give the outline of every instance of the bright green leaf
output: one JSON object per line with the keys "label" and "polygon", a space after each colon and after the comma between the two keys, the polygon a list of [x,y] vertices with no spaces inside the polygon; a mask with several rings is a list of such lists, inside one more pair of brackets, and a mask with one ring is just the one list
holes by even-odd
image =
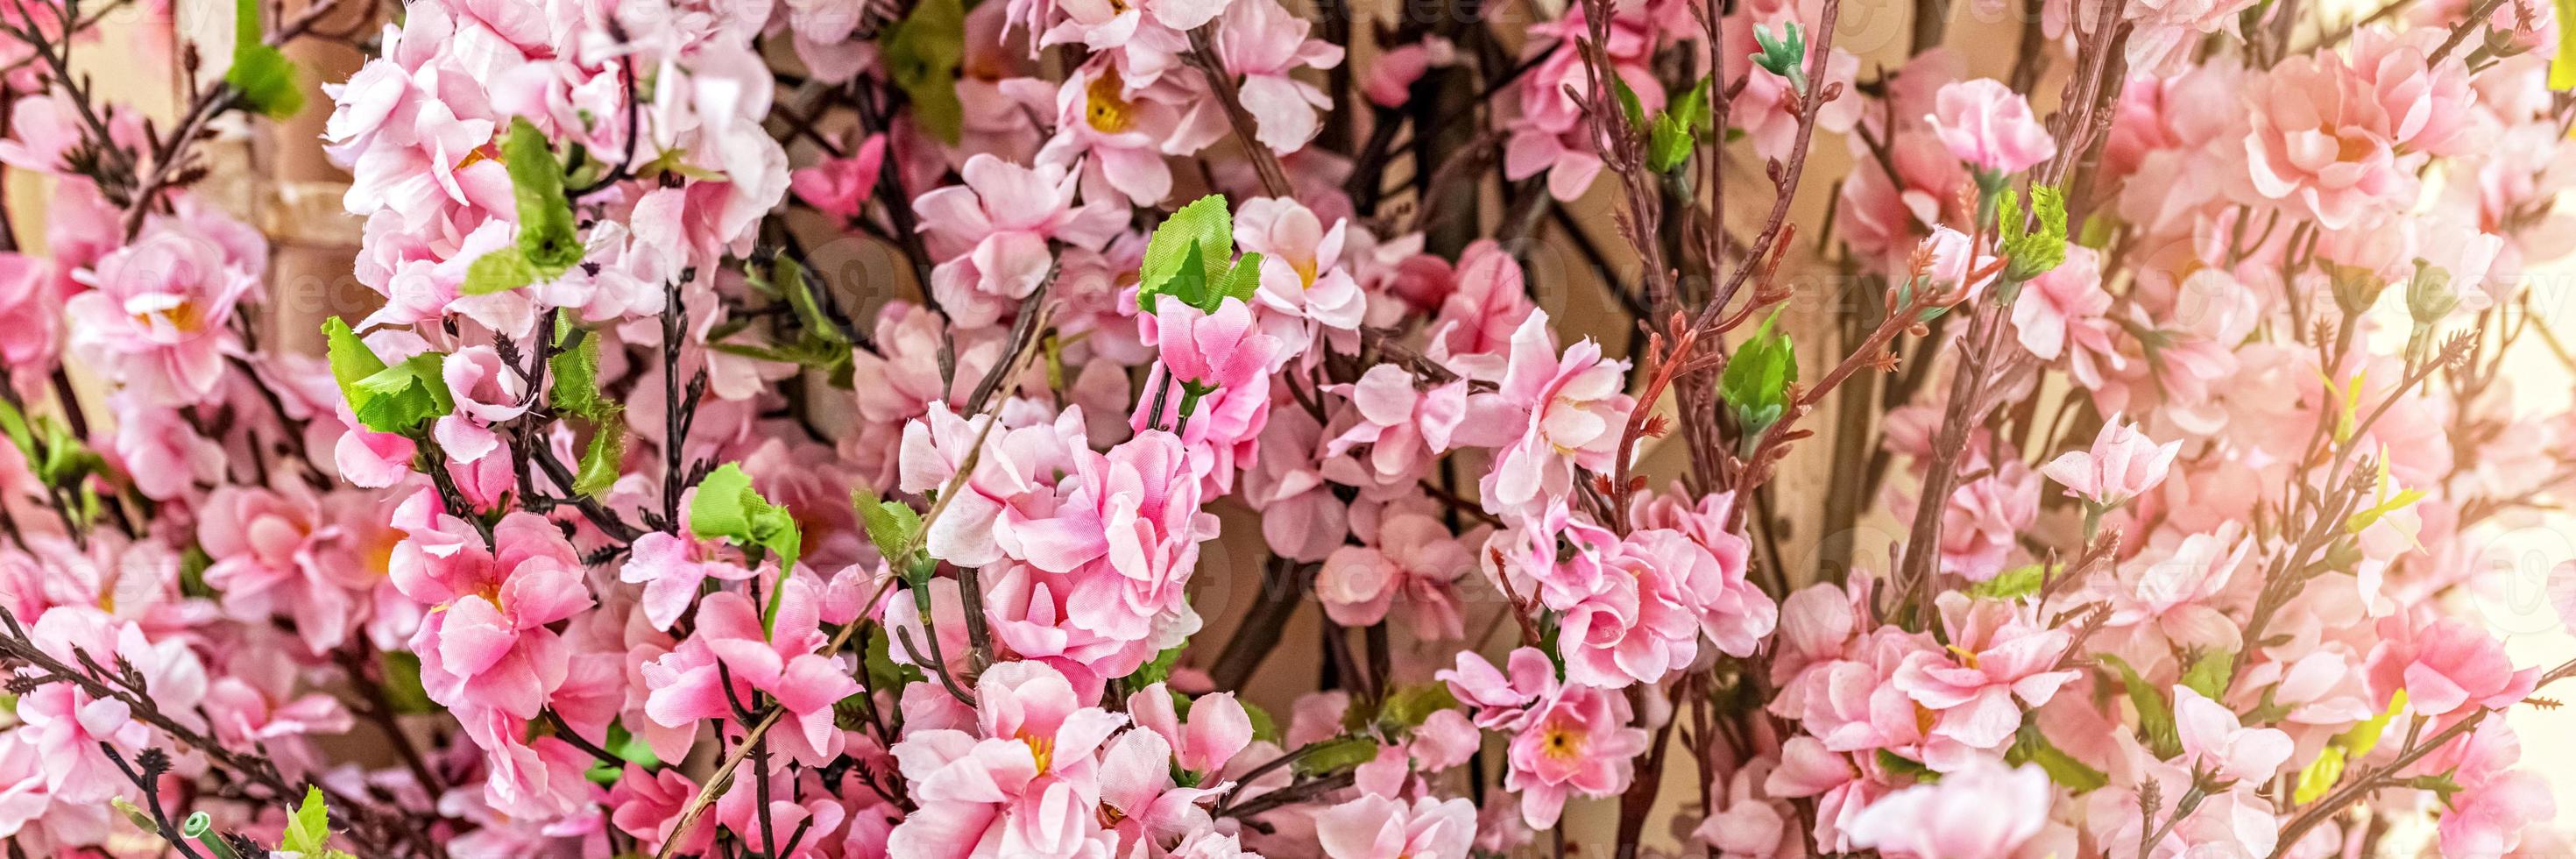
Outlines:
{"label": "bright green leaf", "polygon": [[321,856],[326,849],[330,834],[327,803],[319,786],[309,786],[300,807],[291,814],[279,844],[278,850],[308,856]]}
{"label": "bright green leaf", "polygon": [[2181,677],[2181,684],[2207,698],[2220,698],[2232,679],[2234,652],[2222,649],[2212,649],[2202,653],[2190,664]]}
{"label": "bright green leaf", "polygon": [[[2559,38],[2555,53],[2549,65],[2547,84],[2551,90],[2565,91],[2576,87],[2576,28],[2562,26],[2558,30]],[[2564,22],[2576,21],[2576,0],[2554,0],[2556,15],[2555,21]]]}
{"label": "bright green leaf", "polygon": [[1720,395],[1732,410],[1746,439],[1756,439],[1785,413],[1788,402],[1788,391],[1799,375],[1794,347],[1786,335],[1775,329],[1779,313],[1776,309],[1729,360],[1719,381]]}
{"label": "bright green leaf", "polygon": [[326,338],[326,351],[329,365],[345,397],[354,401],[352,390],[358,382],[385,369],[386,365],[354,332],[342,318],[335,316],[325,321],[322,328]]}
{"label": "bright green leaf", "polygon": [[2317,801],[2333,788],[2340,779],[2347,762],[2347,753],[2342,746],[2330,745],[2322,749],[2317,759],[2301,770],[2295,786],[2293,798],[2296,803],[2303,805]]}
{"label": "bright green leaf", "polygon": [[2044,565],[2032,564],[2008,570],[1988,580],[1971,585],[1968,592],[1971,597],[2005,600],[2014,599],[2036,593],[2045,582],[2047,571]]}
{"label": "bright green leaf", "polygon": [[246,109],[277,119],[290,117],[301,110],[306,97],[296,67],[278,48],[266,44],[260,17],[260,0],[236,0],[236,39],[232,60],[225,74],[225,83],[238,92],[241,105]]}
{"label": "bright green leaf", "polygon": [[510,291],[539,282],[540,274],[521,249],[514,247],[506,247],[489,252],[475,259],[468,267],[465,279],[458,287],[461,295],[484,295]]}
{"label": "bright green leaf", "polygon": [[572,491],[583,497],[597,498],[606,494],[620,476],[626,445],[627,431],[624,421],[611,418],[595,425],[593,434],[579,462]]}
{"label": "bright green leaf", "polygon": [[541,277],[549,280],[580,261],[584,250],[576,233],[577,225],[565,188],[563,164],[556,158],[549,140],[523,117],[514,117],[501,147],[505,165],[513,183],[519,222],[518,246],[528,265]]}
{"label": "bright green leaf", "polygon": [[398,433],[410,431],[424,421],[451,413],[455,406],[441,374],[443,355],[439,353],[423,353],[382,369],[352,384],[349,393],[352,410],[363,424],[377,432]]}
{"label": "bright green leaf", "polygon": [[1201,278],[1200,301],[1190,301],[1190,296],[1182,296],[1195,306],[1214,307],[1204,299],[1204,282],[1223,279],[1233,257],[1232,217],[1225,196],[1209,194],[1181,207],[1152,232],[1140,268],[1140,307],[1150,313],[1153,309],[1153,297],[1165,291],[1167,282],[1188,268]]}

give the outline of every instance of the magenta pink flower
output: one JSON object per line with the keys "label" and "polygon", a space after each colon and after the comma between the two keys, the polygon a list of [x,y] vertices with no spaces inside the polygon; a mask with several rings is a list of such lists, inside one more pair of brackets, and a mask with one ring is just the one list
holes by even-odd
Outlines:
{"label": "magenta pink flower", "polygon": [[397,547],[391,569],[395,584],[411,599],[433,606],[410,642],[420,656],[423,685],[432,699],[455,708],[490,709],[523,720],[536,718],[547,697],[565,681],[570,648],[549,626],[592,606],[578,554],[550,522],[523,511],[507,515],[492,529],[496,550],[483,550],[478,537],[444,513],[435,527],[421,514],[435,511],[435,501],[426,490],[408,506],[417,511],[396,521],[412,535]]}
{"label": "magenta pink flower", "polygon": [[2042,467],[2040,473],[2067,487],[2066,494],[2102,507],[2117,506],[2142,495],[2162,482],[2179,450],[2180,441],[2157,443],[2115,415],[2104,423],[2089,451],[2073,451],[2061,455]]}
{"label": "magenta pink flower", "polygon": [[2400,688],[2408,694],[2408,710],[2421,715],[2441,717],[2472,708],[2503,708],[2529,697],[2540,675],[2537,668],[2514,669],[2501,643],[2483,629],[2458,618],[2441,618],[2419,626],[2403,617],[2388,617],[2378,622],[2378,641],[2372,648],[2365,668],[2374,701],[2385,702]]}
{"label": "magenta pink flower", "polygon": [[2026,100],[1997,80],[1982,78],[1945,84],[1935,96],[1935,110],[1924,118],[1953,156],[1976,170],[1993,175],[2018,173],[2056,155],[2056,142],[2034,117]]}
{"label": "magenta pink flower", "polygon": [[812,166],[791,171],[789,189],[800,199],[822,213],[844,220],[855,220],[860,216],[879,183],[889,139],[881,133],[868,136],[855,152],[846,157],[824,159]]}
{"label": "magenta pink flower", "polygon": [[1068,576],[1071,591],[1065,598],[1070,622],[1112,638],[1140,641],[1152,633],[1158,621],[1188,616],[1184,591],[1201,542],[1216,536],[1216,517],[1200,510],[1199,478],[1179,440],[1167,432],[1148,431],[1104,453],[1078,452],[1060,505],[1047,517],[1006,510],[997,533],[1003,550],[1042,570]]}

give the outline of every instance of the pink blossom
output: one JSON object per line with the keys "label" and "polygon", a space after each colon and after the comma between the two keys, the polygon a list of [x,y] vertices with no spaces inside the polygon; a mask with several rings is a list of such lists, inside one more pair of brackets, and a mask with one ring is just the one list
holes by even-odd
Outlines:
{"label": "pink blossom", "polygon": [[224,355],[236,339],[229,326],[236,307],[259,281],[261,268],[234,260],[217,241],[174,218],[155,218],[133,243],[108,253],[93,270],[75,273],[74,278],[95,289],[70,297],[62,308],[70,324],[70,347],[125,386],[157,405],[174,406],[199,402],[211,394],[224,368]]}
{"label": "pink blossom", "polygon": [[48,259],[13,253],[0,253],[0,368],[5,368],[10,379],[29,380],[49,374],[57,358],[55,350],[61,331],[59,302],[65,279]]}
{"label": "pink blossom", "polygon": [[1074,207],[1075,179],[1059,166],[1043,164],[1033,168],[1012,164],[990,155],[976,155],[963,166],[964,185],[934,188],[912,201],[931,254],[942,261],[932,271],[932,288],[954,324],[970,328],[993,325],[1043,282],[1054,266],[1048,244],[1052,239],[1096,250],[1124,223],[1123,211],[1097,202]]}
{"label": "pink blossom", "polygon": [[1100,824],[1100,751],[1126,718],[1095,707],[1083,707],[1062,674],[1036,662],[1005,662],[989,668],[976,684],[977,705],[971,728],[915,728],[891,748],[918,808],[896,827],[888,844],[895,855],[934,858],[985,855],[1066,857],[1104,854],[1115,840]]}
{"label": "pink blossom", "polygon": [[2472,708],[2503,708],[2529,697],[2540,674],[2537,668],[2514,669],[2502,646],[2491,634],[2464,620],[2445,617],[2418,626],[2402,617],[2389,617],[2378,623],[2379,640],[2371,649],[2365,669],[2374,700],[2385,702],[2400,688],[2407,692],[2409,711],[2438,718]]}
{"label": "pink blossom", "polygon": [[578,554],[549,521],[523,511],[507,515],[493,529],[494,550],[483,549],[479,536],[437,507],[435,497],[425,489],[397,513],[396,525],[411,533],[396,549],[390,571],[396,584],[410,599],[433,606],[412,639],[412,649],[421,656],[423,685],[432,699],[457,708],[490,709],[523,720],[536,718],[550,692],[564,683],[569,655],[565,642],[547,626],[591,606]]}
{"label": "pink blossom", "polygon": [[1153,635],[1160,624],[1195,621],[1182,592],[1198,554],[1198,543],[1216,536],[1216,517],[1199,510],[1198,480],[1179,440],[1168,433],[1150,430],[1102,454],[1079,450],[1064,486],[1067,491],[1051,515],[1038,516],[1007,510],[996,533],[1003,550],[1042,570],[1069,577],[1070,592],[1065,596],[1069,621],[1114,639],[1141,640]]}
{"label": "pink blossom", "polygon": [[1339,458],[1361,447],[1368,448],[1365,456],[1327,461],[1323,467],[1337,482],[1361,486],[1396,486],[1414,483],[1437,456],[1448,450],[1460,425],[1468,416],[1468,385],[1458,380],[1420,391],[1413,374],[1396,365],[1382,364],[1369,368],[1356,382],[1335,392],[1349,398],[1356,421],[1326,444],[1324,454]]}
{"label": "pink blossom", "polygon": [[716,546],[696,538],[656,531],[637,538],[630,547],[627,562],[620,572],[620,581],[645,584],[641,608],[656,630],[667,630],[695,600],[701,586],[710,578],[722,581],[740,581],[753,575],[753,570],[715,558]]}
{"label": "pink blossom", "polygon": [[1609,470],[1634,399],[1621,391],[1627,363],[1603,358],[1599,343],[1586,339],[1557,355],[1544,311],[1533,311],[1512,337],[1509,363],[1496,394],[1485,395],[1522,416],[1522,425],[1497,454],[1493,469],[1482,482],[1484,505],[1489,512],[1525,516],[1547,500],[1562,498],[1572,489],[1576,467],[1603,474]]}
{"label": "pink blossom", "polygon": [[869,135],[855,152],[846,157],[827,158],[810,167],[796,169],[790,173],[790,190],[800,199],[822,213],[844,220],[856,220],[878,187],[889,139],[883,134]]}
{"label": "pink blossom", "polygon": [[1241,250],[1263,254],[1256,300],[1269,311],[1264,325],[1288,344],[1291,354],[1303,351],[1318,329],[1346,332],[1356,330],[1366,314],[1366,296],[1343,262],[1350,223],[1336,218],[1328,228],[1314,211],[1292,199],[1263,197],[1247,200],[1237,209],[1233,235]]}
{"label": "pink blossom", "polygon": [[1985,174],[2014,174],[2055,156],[2057,144],[2033,116],[2027,100],[1994,79],[1982,78],[1949,83],[1938,90],[1934,111],[1924,118],[1954,157]]}
{"label": "pink blossom", "polygon": [[646,710],[654,721],[667,727],[682,727],[698,721],[731,717],[734,702],[748,707],[754,692],[765,694],[782,708],[790,731],[779,735],[788,754],[809,766],[820,766],[839,754],[843,737],[835,726],[833,705],[860,689],[848,672],[819,650],[827,638],[819,629],[819,606],[814,588],[799,577],[781,583],[774,616],[765,629],[763,609],[739,592],[723,591],[701,599],[693,632],[676,650],[644,666],[642,673],[651,694]]}
{"label": "pink blossom", "polygon": [[1190,701],[1188,720],[1184,723],[1176,713],[1173,696],[1166,684],[1156,683],[1129,696],[1127,711],[1140,728],[1162,735],[1171,749],[1172,763],[1187,771],[1211,775],[1224,771],[1228,762],[1253,742],[1253,726],[1244,707],[1231,692],[1207,694]]}
{"label": "pink blossom", "polygon": [[1477,831],[1475,805],[1463,798],[1443,800],[1427,796],[1416,798],[1410,803],[1378,795],[1365,794],[1319,813],[1315,826],[1324,855],[1333,859],[1466,859]]}
{"label": "pink blossom", "polygon": [[1240,388],[1268,370],[1270,363],[1284,345],[1278,338],[1257,331],[1250,309],[1241,300],[1226,298],[1213,313],[1202,311],[1168,295],[1158,297],[1155,310],[1161,360],[1170,377],[1193,389]]}
{"label": "pink blossom", "polygon": [[1536,710],[1508,744],[1506,787],[1519,794],[1522,817],[1532,828],[1543,830],[1556,826],[1565,801],[1576,795],[1597,798],[1624,791],[1633,774],[1633,759],[1645,751],[1650,741],[1647,731],[1630,725],[1630,706],[1619,691],[1571,685]]}
{"label": "pink blossom", "polygon": [[1546,653],[1530,646],[1515,649],[1507,658],[1508,675],[1471,650],[1459,652],[1455,668],[1438,671],[1434,677],[1446,683],[1454,696],[1471,710],[1475,724],[1480,728],[1517,732],[1527,723],[1529,708],[1555,698],[1559,689],[1555,664]]}
{"label": "pink blossom", "polygon": [[2089,451],[2072,451],[2061,455],[2042,467],[2040,473],[2067,487],[2066,494],[2105,508],[2119,505],[2148,492],[2162,482],[2180,448],[2180,441],[2156,443],[2133,425],[2114,417],[2105,421]]}
{"label": "pink blossom", "polygon": [[2187,686],[2172,686],[2174,720],[2185,756],[2196,768],[2204,769],[2223,779],[2259,784],[2271,778],[2294,751],[2289,735],[2273,728],[2244,727],[2235,713]]}
{"label": "pink blossom", "polygon": [[352,545],[369,531],[355,519],[380,512],[369,507],[324,509],[323,503],[346,504],[351,498],[316,499],[299,483],[277,491],[223,487],[208,495],[197,529],[198,544],[213,561],[203,572],[204,582],[221,593],[225,610],[236,618],[258,621],[281,615],[294,619],[296,631],[313,653],[320,654],[341,646],[353,624],[366,620],[364,597],[376,586],[370,571],[359,568],[361,553],[371,547]]}
{"label": "pink blossom", "polygon": [[1439,519],[1418,512],[1394,515],[1381,525],[1375,546],[1345,546],[1334,551],[1317,574],[1315,588],[1327,614],[1343,626],[1367,626],[1385,619],[1391,605],[1401,596],[1418,633],[1425,638],[1452,639],[1464,636],[1463,616],[1457,601],[1455,581],[1476,568],[1473,556]]}
{"label": "pink blossom", "polygon": [[1282,155],[1297,152],[1321,129],[1317,111],[1331,108],[1334,102],[1320,88],[1290,76],[1296,68],[1329,69],[1343,62],[1344,49],[1329,42],[1308,38],[1311,23],[1291,13],[1276,0],[1231,0],[1225,6],[1214,44],[1227,73],[1243,76],[1238,90],[1243,108],[1256,120],[1256,141]]}
{"label": "pink blossom", "polygon": [[2245,93],[2253,131],[2244,139],[2254,187],[2266,198],[2291,201],[2311,214],[2327,229],[2342,229],[2407,204],[2414,196],[2413,166],[2421,157],[2396,153],[2390,120],[2357,75],[2342,59],[2331,54],[2322,57],[2292,56],[2250,83]]}
{"label": "pink blossom", "polygon": [[[1167,156],[1192,154],[1227,132],[1223,117],[1196,105],[1197,93],[1178,82],[1178,76],[1126,76],[1137,72],[1132,63],[1123,72],[1113,56],[1102,54],[1070,74],[1052,95],[1056,132],[1036,155],[1037,164],[1081,165],[1080,182],[1085,200],[1123,199],[1138,206],[1157,205],[1170,195],[1173,179]],[[1132,60],[1139,53],[1131,49],[1124,55]],[[1026,85],[1042,86],[1041,81],[1029,80]]]}
{"label": "pink blossom", "polygon": [[1877,848],[1887,855],[1937,859],[2008,856],[2039,833],[2048,820],[2054,789],[2048,775],[2035,765],[2009,768],[1982,758],[1978,764],[1946,775],[1940,782],[1899,789],[1871,805],[1850,827],[1854,845]]}
{"label": "pink blossom", "polygon": [[2058,669],[2059,660],[2065,656],[2070,638],[2066,630],[2044,627],[2011,604],[1997,601],[1974,601],[1959,592],[1944,593],[1937,601],[1952,643],[1942,650],[1922,650],[1906,656],[1892,682],[1918,704],[1938,714],[1929,733],[1975,749],[1999,750],[2021,724],[2023,707],[2035,709],[2048,703],[2079,672]]}

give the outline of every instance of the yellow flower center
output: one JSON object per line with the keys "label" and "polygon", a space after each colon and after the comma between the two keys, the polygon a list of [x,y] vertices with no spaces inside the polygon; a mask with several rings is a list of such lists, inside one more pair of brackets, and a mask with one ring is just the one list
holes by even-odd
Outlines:
{"label": "yellow flower center", "polygon": [[1123,81],[1114,68],[1108,68],[1087,85],[1085,117],[1088,124],[1098,131],[1115,134],[1127,131],[1132,123],[1131,113],[1133,106],[1123,95]]}
{"label": "yellow flower center", "polygon": [[1562,761],[1574,759],[1581,754],[1584,742],[1581,736],[1567,729],[1560,723],[1551,723],[1546,730],[1543,740],[1543,752],[1552,758]]}
{"label": "yellow flower center", "polygon": [[1050,769],[1054,742],[1052,737],[1035,737],[1022,735],[1021,739],[1031,751],[1036,772],[1043,774]]}
{"label": "yellow flower center", "polygon": [[174,329],[181,332],[197,332],[205,320],[192,302],[183,302],[167,309],[136,314],[132,317],[137,324],[150,326],[156,319]]}

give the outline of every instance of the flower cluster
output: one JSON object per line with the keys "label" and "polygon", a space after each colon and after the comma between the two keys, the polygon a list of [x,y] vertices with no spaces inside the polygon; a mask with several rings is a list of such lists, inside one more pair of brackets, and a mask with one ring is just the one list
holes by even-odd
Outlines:
{"label": "flower cluster", "polygon": [[[1462,859],[1655,842],[1725,857],[2327,857],[2416,851],[2483,857],[2559,852],[2555,799],[2513,728],[2575,666],[2520,665],[2466,603],[2506,587],[2486,547],[2576,492],[2569,416],[2519,400],[2507,359],[2558,343],[2524,279],[2563,251],[2571,100],[2552,7],[2516,0],[2335,20],[2307,8],[2133,0],[2039,3],[2010,69],[1972,78],[1938,20],[1913,21],[1912,50],[1870,62],[1837,45],[1839,1],[1543,3],[1515,46],[1448,12],[1358,28],[1349,8],[1262,1],[413,0],[394,22],[321,33],[344,0],[277,22],[244,1],[228,70],[185,93],[175,123],[102,101],[69,64],[100,21],[69,0],[0,8],[0,164],[50,186],[39,251],[0,252],[0,838],[29,855],[956,857]],[[315,98],[316,156],[344,168],[362,302],[308,319],[272,270],[269,238],[201,187],[235,118],[296,116],[307,79],[279,46],[309,37],[372,49]],[[1830,216],[1800,224],[1794,199],[1831,185]],[[1807,169],[1832,136],[1852,153],[1844,174]],[[2550,592],[2576,618],[2576,562]]]}

